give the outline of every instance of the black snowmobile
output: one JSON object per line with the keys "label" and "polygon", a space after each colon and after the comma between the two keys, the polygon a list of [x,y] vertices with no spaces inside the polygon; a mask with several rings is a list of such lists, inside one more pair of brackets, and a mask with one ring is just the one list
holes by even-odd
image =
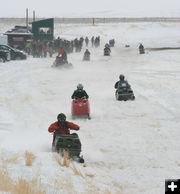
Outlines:
{"label": "black snowmobile", "polygon": [[80,163],[84,163],[84,160],[82,156],[80,156],[81,148],[81,143],[79,138],[77,134],[75,133],[71,133],[73,134],[67,135],[56,134],[55,137],[54,144],[52,146],[52,151],[60,153],[63,155],[63,151],[67,151],[69,155],[69,157],[76,161]]}
{"label": "black snowmobile", "polygon": [[122,83],[121,85],[120,83],[115,93],[116,99],[117,100],[121,101],[134,100],[135,98],[133,91],[130,86],[130,85],[126,83]]}
{"label": "black snowmobile", "polygon": [[56,59],[53,64],[52,67],[72,67],[72,64],[70,63],[68,63],[68,61],[63,59],[62,56],[56,56]]}
{"label": "black snowmobile", "polygon": [[110,56],[110,53],[111,51],[109,47],[105,47],[104,50],[104,56]]}

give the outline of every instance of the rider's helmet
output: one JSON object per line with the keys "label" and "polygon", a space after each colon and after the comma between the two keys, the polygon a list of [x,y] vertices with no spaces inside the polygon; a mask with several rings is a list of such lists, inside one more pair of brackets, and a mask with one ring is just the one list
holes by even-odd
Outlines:
{"label": "rider's helmet", "polygon": [[78,91],[79,90],[83,90],[83,86],[80,82],[77,86]]}
{"label": "rider's helmet", "polygon": [[66,121],[66,117],[65,114],[61,113],[59,115],[58,113],[57,119],[59,122]]}
{"label": "rider's helmet", "polygon": [[107,42],[105,45],[105,48],[109,48],[110,46]]}
{"label": "rider's helmet", "polygon": [[125,77],[122,73],[119,77],[119,79],[123,81]]}

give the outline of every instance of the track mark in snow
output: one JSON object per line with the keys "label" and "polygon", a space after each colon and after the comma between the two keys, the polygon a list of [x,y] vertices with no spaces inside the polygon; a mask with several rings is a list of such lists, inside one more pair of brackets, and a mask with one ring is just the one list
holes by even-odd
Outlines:
{"label": "track mark in snow", "polygon": [[141,117],[139,118],[144,117],[148,114],[144,113],[142,114],[134,114],[136,115],[125,114],[122,116],[131,117]]}
{"label": "track mark in snow", "polygon": [[105,61],[110,61],[112,58],[112,56],[108,56],[108,58],[105,58]]}
{"label": "track mark in snow", "polygon": [[9,123],[0,123],[0,132],[11,132],[12,130],[13,125]]}

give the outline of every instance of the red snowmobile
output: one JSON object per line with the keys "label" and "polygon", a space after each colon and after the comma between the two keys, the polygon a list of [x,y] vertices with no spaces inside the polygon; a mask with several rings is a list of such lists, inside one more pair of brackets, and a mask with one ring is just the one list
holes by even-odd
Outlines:
{"label": "red snowmobile", "polygon": [[83,61],[90,61],[90,55],[84,55],[83,57]]}
{"label": "red snowmobile", "polygon": [[90,108],[88,99],[74,99],[72,102],[72,118],[75,119],[76,117],[81,118],[79,117],[83,118],[86,118],[91,119],[90,114]]}
{"label": "red snowmobile", "polygon": [[141,43],[139,46],[139,54],[145,54],[145,50],[143,45]]}

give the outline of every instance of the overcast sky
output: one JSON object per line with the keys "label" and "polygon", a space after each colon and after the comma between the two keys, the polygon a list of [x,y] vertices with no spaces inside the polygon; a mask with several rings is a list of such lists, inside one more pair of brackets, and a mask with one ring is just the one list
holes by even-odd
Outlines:
{"label": "overcast sky", "polygon": [[27,7],[29,11],[29,17],[32,17],[33,11],[34,9],[37,17],[108,17],[112,16],[119,17],[134,17],[155,16],[178,17],[180,17],[180,0],[87,0],[51,0],[47,1],[43,0],[28,0],[30,1],[22,0],[2,0],[0,8],[0,17],[25,17]]}

